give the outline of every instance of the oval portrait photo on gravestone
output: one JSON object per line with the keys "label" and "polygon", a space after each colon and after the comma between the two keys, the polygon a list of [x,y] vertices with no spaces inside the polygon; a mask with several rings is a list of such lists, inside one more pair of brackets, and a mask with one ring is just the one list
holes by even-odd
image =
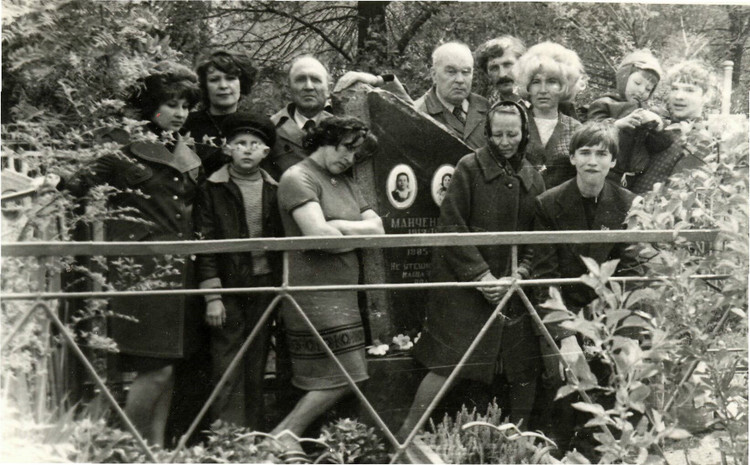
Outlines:
{"label": "oval portrait photo on gravestone", "polygon": [[391,169],[386,181],[386,187],[388,194],[388,200],[396,209],[404,209],[408,208],[414,203],[417,193],[417,182],[415,174],[412,168],[406,164],[398,164]]}
{"label": "oval portrait photo on gravestone", "polygon": [[454,170],[454,166],[448,164],[440,166],[434,173],[431,183],[431,189],[432,197],[436,204],[440,206],[451,182]]}

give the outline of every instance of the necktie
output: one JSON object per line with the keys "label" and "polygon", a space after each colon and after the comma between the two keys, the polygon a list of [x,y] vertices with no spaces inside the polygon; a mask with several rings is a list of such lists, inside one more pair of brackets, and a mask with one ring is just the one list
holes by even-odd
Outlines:
{"label": "necktie", "polygon": [[452,113],[461,123],[461,124],[465,124],[466,120],[466,118],[463,109],[459,106],[454,106]]}
{"label": "necktie", "polygon": [[311,132],[316,126],[316,124],[314,120],[308,120],[304,123],[303,128],[303,130],[306,132]]}

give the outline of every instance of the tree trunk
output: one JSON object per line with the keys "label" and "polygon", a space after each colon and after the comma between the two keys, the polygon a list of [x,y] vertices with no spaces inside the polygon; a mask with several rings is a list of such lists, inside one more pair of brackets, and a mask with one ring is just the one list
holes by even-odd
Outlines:
{"label": "tree trunk", "polygon": [[[728,9],[729,27],[729,37],[730,41],[727,52],[727,59],[732,60],[734,64],[732,76],[732,87],[734,96],[742,89],[740,80],[741,80],[743,68],[743,58],[747,40],[747,35],[750,30],[750,13],[743,7],[730,6]],[[739,99],[732,98],[732,102],[737,102]],[[742,98],[741,101],[746,102],[746,99]],[[744,107],[742,111],[746,111]]]}
{"label": "tree trunk", "polygon": [[361,1],[357,3],[358,37],[357,45],[358,49],[357,57],[356,61],[359,69],[371,72],[378,72],[380,67],[387,61],[388,57],[385,12],[389,1]]}

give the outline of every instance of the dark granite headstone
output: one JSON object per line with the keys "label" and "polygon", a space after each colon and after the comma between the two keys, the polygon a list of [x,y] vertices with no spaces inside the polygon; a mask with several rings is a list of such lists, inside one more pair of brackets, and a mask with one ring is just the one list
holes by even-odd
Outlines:
{"label": "dark granite headstone", "polygon": [[[374,89],[367,96],[371,129],[379,139],[380,150],[378,156],[373,160],[374,174],[374,186],[380,213],[387,234],[414,234],[434,232],[440,212],[439,203],[450,180],[454,166],[463,155],[470,153],[471,149],[428,116],[419,112],[396,96],[385,91]],[[432,251],[431,247],[385,249],[384,254],[386,281],[390,283],[416,283],[429,281],[429,273]],[[419,327],[427,300],[425,290],[390,291],[391,321],[398,332]]]}

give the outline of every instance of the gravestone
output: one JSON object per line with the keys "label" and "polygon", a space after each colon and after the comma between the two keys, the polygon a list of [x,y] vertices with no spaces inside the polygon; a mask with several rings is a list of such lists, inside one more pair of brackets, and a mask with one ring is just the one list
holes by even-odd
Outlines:
{"label": "gravestone", "polygon": [[[415,234],[435,232],[440,211],[439,206],[445,187],[449,184],[454,166],[463,155],[472,150],[442,125],[392,93],[360,83],[345,90],[336,96],[336,100],[346,114],[359,117],[366,121],[379,141],[378,153],[355,167],[355,177],[365,196],[382,218],[386,234]],[[426,290],[395,290],[381,293],[375,300],[368,299],[373,339],[389,342],[388,336],[420,327],[427,299]],[[432,247],[412,247],[408,248],[393,248],[369,252],[365,259],[365,282],[410,283],[428,282],[432,252]]]}

